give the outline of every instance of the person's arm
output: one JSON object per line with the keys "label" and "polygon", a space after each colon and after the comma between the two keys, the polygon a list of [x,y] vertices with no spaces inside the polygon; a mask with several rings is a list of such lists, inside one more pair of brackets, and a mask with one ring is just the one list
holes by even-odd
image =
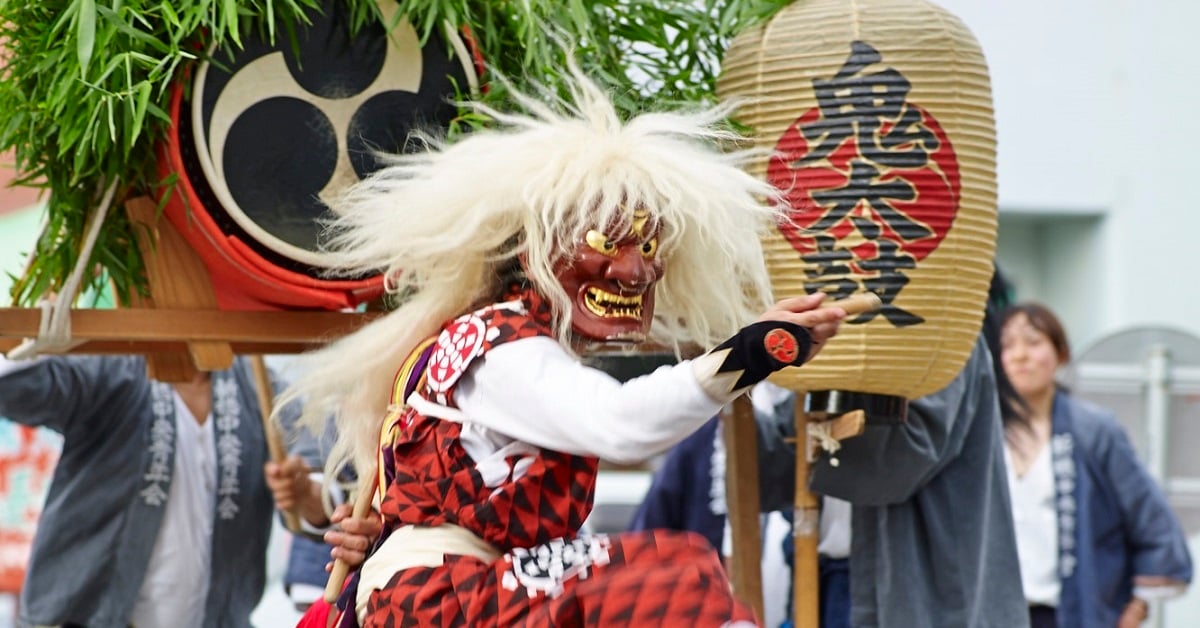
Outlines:
{"label": "person's arm", "polygon": [[276,508],[281,512],[294,512],[301,519],[301,529],[295,532],[305,532],[311,535],[321,535],[330,523],[322,501],[323,474],[318,472],[314,473],[305,460],[298,455],[292,455],[282,462],[267,462],[264,467],[265,478],[274,500]]}
{"label": "person's arm", "polygon": [[122,416],[130,412],[128,396],[119,394],[122,389],[130,389],[147,376],[140,362],[111,358],[46,356],[24,361],[12,361],[0,355],[0,415],[25,425],[45,427],[64,434],[75,424],[85,422],[102,412],[109,416]]}
{"label": "person's arm", "polygon": [[[319,435],[298,425],[301,409],[299,402],[294,402],[276,412],[275,424],[280,431],[287,448],[288,456],[283,462],[268,461],[264,466],[264,474],[279,512],[294,512],[300,518],[300,532],[318,540],[330,526],[330,519],[326,511],[324,497],[327,488],[332,506],[340,505],[344,500],[341,490],[336,484],[326,487],[322,466],[334,439],[332,417],[325,433]],[[274,393],[277,398],[283,385],[279,377],[271,376]]]}
{"label": "person's arm", "polygon": [[1097,456],[1103,476],[1109,483],[1119,506],[1127,542],[1132,554],[1134,600],[1150,601],[1174,597],[1183,593],[1191,580],[1193,567],[1184,533],[1163,492],[1138,459],[1128,437],[1114,417],[1097,423]]}
{"label": "person's arm", "polygon": [[857,505],[885,505],[907,501],[961,451],[963,430],[954,430],[956,423],[966,421],[1000,422],[995,381],[987,348],[980,338],[960,374],[945,389],[909,402],[907,421],[897,424],[867,424],[862,435],[844,440],[837,454],[838,466],[831,466],[829,455],[822,455],[814,462],[810,484],[813,491],[845,500]]}
{"label": "person's arm", "polygon": [[428,416],[476,424],[520,441],[576,455],[591,455],[619,463],[635,463],[667,449],[712,417],[720,407],[780,368],[804,364],[835,333],[845,311],[836,307],[816,309],[822,298],[818,295],[780,301],[760,318],[705,355],[622,383],[603,372],[582,364],[552,339],[541,336],[502,344],[471,365],[455,389],[456,410],[440,406],[415,395],[408,400],[415,409]]}
{"label": "person's arm", "polygon": [[[688,362],[662,367],[650,374],[622,383],[605,373],[580,363],[552,339],[538,336],[495,347],[460,380],[455,397],[463,421],[476,423],[512,438],[538,446],[579,455],[591,455],[619,463],[634,463],[659,453],[699,427],[719,410],[721,403],[710,398],[697,381]],[[414,404],[417,410],[437,417],[438,410]]]}

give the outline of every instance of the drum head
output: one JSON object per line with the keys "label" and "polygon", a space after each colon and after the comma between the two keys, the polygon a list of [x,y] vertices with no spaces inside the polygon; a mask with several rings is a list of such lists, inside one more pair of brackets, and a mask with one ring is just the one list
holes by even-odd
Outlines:
{"label": "drum head", "polygon": [[423,47],[411,25],[400,20],[390,33],[374,21],[351,38],[344,3],[330,2],[324,15],[313,15],[312,25],[298,29],[295,43],[281,32],[275,45],[248,35],[242,47],[210,51],[210,58],[198,66],[192,88],[175,114],[185,179],[203,207],[191,210],[207,212],[224,235],[243,242],[270,264],[317,278],[329,269],[320,248],[325,221],[334,217],[327,204],[350,185],[380,167],[377,154],[404,152],[414,129],[441,135],[456,113],[454,99],[466,97],[477,79],[465,44],[455,34],[431,36]]}

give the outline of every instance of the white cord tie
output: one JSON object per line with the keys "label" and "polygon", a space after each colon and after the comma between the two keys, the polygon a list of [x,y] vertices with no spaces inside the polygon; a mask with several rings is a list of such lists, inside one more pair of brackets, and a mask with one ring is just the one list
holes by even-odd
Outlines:
{"label": "white cord tie", "polygon": [[88,228],[77,262],[62,289],[52,300],[42,298],[38,303],[41,315],[37,337],[25,340],[6,355],[11,360],[30,359],[44,352],[60,352],[70,349],[77,343],[72,340],[71,327],[71,306],[75,299],[82,281],[83,273],[88,267],[91,255],[102,225],[112,203],[117,187],[116,180],[106,190],[100,204],[92,216]]}

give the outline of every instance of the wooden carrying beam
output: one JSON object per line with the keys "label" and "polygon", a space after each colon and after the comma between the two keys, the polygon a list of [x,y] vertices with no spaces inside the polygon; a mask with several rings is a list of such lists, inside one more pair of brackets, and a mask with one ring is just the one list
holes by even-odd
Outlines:
{"label": "wooden carrying beam", "polygon": [[[71,337],[83,343],[71,353],[126,352],[131,347],[141,347],[150,350],[168,351],[180,349],[182,343],[210,342],[227,343],[239,348],[235,353],[290,353],[319,346],[353,331],[381,314],[376,312],[278,311],[235,311],[175,309],[121,308],[106,310],[79,309],[71,312]],[[40,310],[21,308],[0,308],[0,344],[8,340],[13,346],[22,338],[36,336],[41,318]],[[241,351],[247,347],[253,347],[262,351]],[[101,351],[89,351],[92,344]]]}

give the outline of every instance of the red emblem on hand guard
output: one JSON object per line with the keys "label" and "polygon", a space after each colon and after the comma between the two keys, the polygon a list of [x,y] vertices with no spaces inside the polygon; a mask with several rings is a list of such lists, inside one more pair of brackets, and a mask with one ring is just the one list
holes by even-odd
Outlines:
{"label": "red emblem on hand guard", "polygon": [[764,338],[764,346],[767,352],[771,357],[780,362],[785,364],[789,364],[795,361],[798,356],[798,342],[792,334],[783,329],[777,328],[768,332]]}

